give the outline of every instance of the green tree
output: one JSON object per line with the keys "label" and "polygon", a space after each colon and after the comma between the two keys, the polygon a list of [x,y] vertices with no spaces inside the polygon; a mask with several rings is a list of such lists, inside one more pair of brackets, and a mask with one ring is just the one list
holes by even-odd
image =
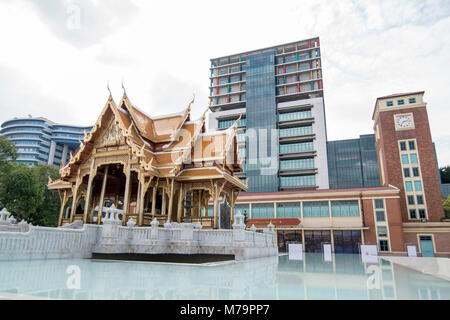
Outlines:
{"label": "green tree", "polygon": [[11,168],[14,165],[14,161],[17,159],[18,155],[16,151],[15,147],[5,136],[1,135],[0,136],[0,173],[2,173],[7,169]]}
{"label": "green tree", "polygon": [[439,169],[440,170],[441,182],[444,183],[450,183],[450,166],[446,166]]}
{"label": "green tree", "polygon": [[10,170],[7,174],[3,176],[2,183],[2,191],[0,195],[0,202],[6,207],[8,211],[12,213],[18,221],[25,220],[33,223],[37,208],[43,203],[44,197],[44,191],[37,176],[30,167],[23,165],[17,165]]}
{"label": "green tree", "polygon": [[35,224],[47,226],[57,226],[59,215],[60,199],[57,191],[53,190],[48,190],[47,185],[49,175],[55,181],[59,176],[59,170],[55,167],[51,165],[38,165],[31,168],[35,176],[39,182],[39,186],[42,190],[43,194],[43,201],[36,209],[35,214],[32,218]]}

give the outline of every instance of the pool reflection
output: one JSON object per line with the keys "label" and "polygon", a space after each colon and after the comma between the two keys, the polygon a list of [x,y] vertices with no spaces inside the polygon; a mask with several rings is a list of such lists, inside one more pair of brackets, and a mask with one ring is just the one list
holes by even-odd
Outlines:
{"label": "pool reflection", "polygon": [[[0,262],[0,292],[16,293],[62,299],[227,299],[245,300],[258,299],[337,299],[341,300],[388,299],[450,299],[450,282],[419,273],[390,263],[382,259],[376,264],[362,263],[360,255],[350,254],[336,254],[330,262],[323,261],[323,254],[305,253],[302,260],[291,260],[286,256],[213,266],[183,265],[135,262],[122,262],[90,260],[51,260]],[[79,276],[79,288],[73,288],[69,285],[75,276]],[[79,267],[79,275],[67,271],[74,265]]]}

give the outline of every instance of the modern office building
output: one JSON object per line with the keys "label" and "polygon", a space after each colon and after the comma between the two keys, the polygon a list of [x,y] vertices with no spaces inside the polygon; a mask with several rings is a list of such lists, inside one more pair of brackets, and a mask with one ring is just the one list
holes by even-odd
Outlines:
{"label": "modern office building", "polygon": [[10,140],[14,144],[19,155],[17,162],[31,166],[39,164],[48,164],[60,166],[60,162],[65,163],[69,160],[70,152],[74,153],[79,146],[84,137],[84,131],[89,132],[92,127],[81,127],[69,125],[58,124],[45,118],[28,116],[28,118],[16,118],[6,121],[2,124],[0,133]]}
{"label": "modern office building", "polygon": [[333,141],[327,142],[328,160],[329,177],[330,189],[354,188],[373,187],[380,186],[380,182],[375,137],[374,133],[373,134],[361,135],[359,139],[353,139]]}
{"label": "modern office building", "polygon": [[212,59],[211,58],[210,93],[211,112],[208,127],[213,130],[228,128],[242,114],[239,126],[239,154],[245,163],[244,172],[240,178],[244,179],[249,178],[248,192],[274,192],[278,191],[328,189],[327,141],[324,104],[320,46],[319,37]]}
{"label": "modern office building", "polygon": [[[289,243],[303,243],[305,252],[322,252],[322,244],[331,244],[334,253],[358,253],[360,244],[376,245],[380,254],[394,254],[405,255],[409,246],[414,246],[420,256],[450,256],[450,220],[445,218],[442,202],[436,159],[432,141],[427,112],[427,105],[423,99],[424,91],[382,97],[377,99],[373,117],[375,135],[364,135],[357,139],[328,142],[328,158],[331,189],[269,192],[250,192],[240,193],[235,208],[245,214],[249,219],[247,225],[263,229],[270,223],[276,226],[279,249],[285,251]],[[373,172],[376,164],[379,173]]]}

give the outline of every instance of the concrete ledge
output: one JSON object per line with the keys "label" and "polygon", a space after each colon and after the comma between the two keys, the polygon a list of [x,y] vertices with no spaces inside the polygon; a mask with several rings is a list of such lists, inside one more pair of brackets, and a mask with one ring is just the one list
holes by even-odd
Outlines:
{"label": "concrete ledge", "polygon": [[413,257],[401,257],[385,256],[380,257],[383,259],[402,266],[411,269],[436,277],[444,279],[450,281],[450,259],[446,258],[435,258]]}

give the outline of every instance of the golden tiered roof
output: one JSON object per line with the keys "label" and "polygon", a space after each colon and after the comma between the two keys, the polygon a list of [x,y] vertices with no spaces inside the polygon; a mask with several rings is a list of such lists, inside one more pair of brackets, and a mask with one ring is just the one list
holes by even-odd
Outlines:
{"label": "golden tiered roof", "polygon": [[70,158],[67,164],[60,169],[61,179],[69,182],[76,175],[79,168],[87,162],[103,139],[117,139],[116,145],[128,146],[131,157],[139,163],[141,169],[144,174],[165,178],[173,178],[183,180],[193,176],[197,179],[207,179],[221,175],[229,182],[245,191],[247,185],[234,176],[234,172],[242,172],[242,166],[238,155],[236,134],[237,122],[229,130],[205,133],[205,124],[207,108],[199,120],[191,121],[190,116],[192,100],[184,111],[176,114],[154,117],[150,116],[132,104],[124,89],[123,97],[117,106],[110,93],[108,99],[97,121],[89,133],[85,133],[85,137],[80,147]]}

